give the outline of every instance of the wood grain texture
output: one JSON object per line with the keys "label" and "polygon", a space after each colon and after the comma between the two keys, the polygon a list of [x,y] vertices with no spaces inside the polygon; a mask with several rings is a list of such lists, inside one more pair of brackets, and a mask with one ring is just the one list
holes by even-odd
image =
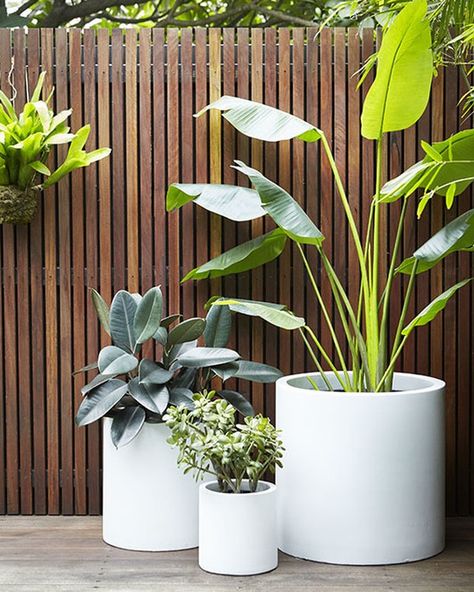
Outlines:
{"label": "wood grain texture", "polygon": [[[93,359],[108,338],[99,328],[87,289],[97,287],[108,301],[120,288],[143,291],[156,284],[163,285],[168,310],[190,316],[203,314],[203,305],[213,293],[283,302],[307,319],[330,351],[334,345],[305,277],[297,251],[289,244],[280,259],[257,271],[213,282],[178,283],[189,269],[273,226],[270,219],[238,224],[215,217],[192,205],[170,215],[164,210],[167,185],[173,181],[247,183],[229,167],[235,158],[256,166],[295,196],[325,233],[325,245],[354,302],[359,288],[355,254],[336,195],[329,165],[318,144],[305,145],[296,141],[262,145],[238,134],[217,112],[195,119],[192,115],[223,93],[262,101],[299,115],[324,130],[335,154],[357,223],[365,229],[374,182],[374,143],[359,138],[361,104],[373,78],[372,72],[357,92],[355,72],[377,47],[372,32],[365,29],[361,39],[355,30],[325,30],[317,37],[315,29],[230,29],[96,31],[60,30],[0,31],[0,87],[9,94],[8,74],[14,54],[18,107],[26,98],[42,68],[48,69],[48,86],[56,85],[55,110],[72,106],[72,129],[91,123],[88,150],[104,145],[112,146],[112,157],[65,179],[42,197],[37,217],[29,227],[0,227],[0,391],[0,513],[99,514],[101,509],[101,439],[99,425],[77,430],[72,419],[81,398],[80,389],[88,376],[70,374]],[[444,378],[447,382],[447,502],[450,515],[474,514],[473,344],[472,287],[459,293],[440,318],[409,341],[399,367]],[[384,148],[384,175],[391,178],[420,158],[419,140],[436,141],[473,122],[460,119],[457,103],[464,90],[456,70],[445,70],[434,82],[431,105],[416,127],[390,135]],[[230,342],[244,358],[266,361],[288,373],[312,367],[298,337],[239,316]],[[447,213],[441,200],[436,200],[418,223],[415,199],[410,202],[402,255],[407,256],[444,223],[472,206],[472,195],[466,195]],[[409,316],[450,285],[472,273],[472,260],[464,253],[422,277]],[[274,416],[274,388],[243,384],[239,385],[258,409]],[[391,221],[400,204],[383,209],[384,249],[391,249],[397,228]],[[307,252],[331,312],[333,308],[328,282],[315,252]],[[393,316],[400,310],[406,278],[394,282]],[[52,160],[65,156],[61,149],[52,153]]]}

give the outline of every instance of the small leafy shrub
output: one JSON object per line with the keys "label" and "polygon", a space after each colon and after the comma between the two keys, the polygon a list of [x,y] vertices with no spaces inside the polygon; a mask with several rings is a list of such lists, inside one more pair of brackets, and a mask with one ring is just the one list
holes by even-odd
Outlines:
{"label": "small leafy shrub", "polygon": [[[281,372],[269,365],[243,360],[237,352],[226,347],[231,330],[232,315],[228,307],[212,307],[205,318],[192,318],[180,321],[181,314],[162,317],[163,299],[160,287],[153,287],[143,296],[122,290],[114,296],[110,309],[98,292],[92,289],[92,297],[100,322],[111,338],[112,344],[101,349],[97,362],[86,366],[82,371],[98,368],[98,374],[82,390],[84,398],[77,412],[76,421],[78,426],[87,425],[105,416],[112,417],[111,436],[115,447],[124,446],[136,437],[145,422],[160,423],[169,405],[182,405],[187,408],[194,408],[193,392],[210,388],[212,380],[217,376],[223,383],[232,377],[263,383],[271,383],[281,376]],[[220,389],[218,395],[229,402],[244,415],[254,415],[253,407],[242,394],[232,390]],[[161,355],[158,362],[141,355],[143,344],[150,341],[157,345]],[[204,348],[197,344],[198,338],[203,338]]]}
{"label": "small leafy shrub", "polygon": [[215,397],[215,391],[204,392],[193,395],[194,408],[190,409],[183,405],[169,408],[164,419],[172,431],[168,442],[179,449],[178,464],[183,467],[185,473],[193,472],[197,480],[207,473],[216,476],[220,491],[226,493],[238,493],[242,491],[242,481],[248,479],[250,492],[256,491],[258,483],[268,469],[273,473],[276,466],[282,467],[283,448],[279,431],[271,423],[269,419],[261,415],[244,417],[244,424],[236,424],[235,417],[236,409],[226,401]]}

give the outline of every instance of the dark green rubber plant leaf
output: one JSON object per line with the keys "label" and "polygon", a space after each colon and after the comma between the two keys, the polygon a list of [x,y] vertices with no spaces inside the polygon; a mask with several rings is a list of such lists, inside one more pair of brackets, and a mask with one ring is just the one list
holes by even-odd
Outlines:
{"label": "dark green rubber plant leaf", "polygon": [[142,384],[164,384],[170,381],[173,376],[173,374],[162,366],[149,359],[142,359],[139,366],[139,382]]}
{"label": "dark green rubber plant leaf", "polygon": [[232,315],[228,307],[224,306],[211,306],[206,316],[206,326],[204,332],[204,339],[206,347],[225,347],[227,344],[229,339],[232,326]]}
{"label": "dark green rubber plant leaf", "polygon": [[234,377],[240,379],[263,383],[273,383],[284,374],[278,369],[266,364],[244,360],[238,360],[238,369]]}
{"label": "dark green rubber plant leaf", "polygon": [[261,208],[259,196],[256,191],[248,188],[230,185],[214,184],[183,184],[175,183],[170,186],[167,193],[167,210],[171,211],[181,207],[191,201],[209,211],[237,222],[254,220],[265,215],[265,211]]}
{"label": "dark green rubber plant leaf", "polygon": [[87,425],[101,418],[117,404],[120,400],[128,391],[128,385],[124,381],[117,379],[112,379],[105,383],[98,386],[88,394],[84,398],[80,406],[76,415],[76,424],[79,426]]}
{"label": "dark green rubber plant leaf", "polygon": [[169,401],[169,392],[167,387],[162,384],[144,384],[140,383],[138,378],[135,378],[129,382],[129,392],[134,399],[144,407],[150,411],[161,415],[165,410]]}
{"label": "dark green rubber plant leaf", "polygon": [[429,270],[450,254],[460,251],[472,251],[474,248],[474,209],[471,209],[449,223],[432,237],[418,249],[414,252],[413,256],[406,259],[399,266],[396,271],[400,273],[410,274],[416,261],[416,274]]}
{"label": "dark green rubber plant leaf", "polygon": [[167,342],[168,345],[176,345],[193,341],[199,338],[203,333],[205,329],[206,323],[205,319],[196,317],[185,320],[174,327],[169,332]]}
{"label": "dark green rubber plant leaf", "polygon": [[194,409],[193,392],[189,389],[182,387],[176,387],[171,389],[170,394],[169,405],[178,406],[183,405],[189,409]]}
{"label": "dark green rubber plant leaf", "polygon": [[117,292],[112,302],[110,310],[110,328],[112,340],[115,345],[124,349],[130,352],[134,352],[136,345],[136,340],[134,326],[134,319],[138,304],[136,298],[128,292],[122,290]]}
{"label": "dark green rubber plant leaf", "polygon": [[91,297],[99,320],[107,334],[111,335],[110,334],[109,308],[102,297],[95,289],[91,288]]}
{"label": "dark green rubber plant leaf", "polygon": [[89,394],[88,393],[98,386],[116,377],[116,375],[104,375],[99,373],[87,384],[80,390],[83,395]]}
{"label": "dark green rubber plant leaf", "polygon": [[255,411],[249,401],[241,394],[235,391],[229,390],[222,390],[217,392],[217,394],[227,401],[239,411],[242,415],[247,416],[251,416],[255,415]]}
{"label": "dark green rubber plant leaf", "polygon": [[171,325],[176,321],[183,317],[182,316],[181,314],[173,314],[166,317],[164,317],[161,321],[161,326],[168,330]]}
{"label": "dark green rubber plant leaf", "polygon": [[230,378],[235,376],[239,369],[239,364],[237,360],[236,362],[232,362],[211,368],[212,372],[220,378],[224,382]]}
{"label": "dark green rubber plant leaf", "polygon": [[130,354],[118,347],[114,346],[106,346],[100,351],[98,359],[98,367],[101,374],[109,375],[125,374],[135,369],[138,364],[138,360],[134,355]]}
{"label": "dark green rubber plant leaf", "polygon": [[154,336],[158,330],[160,326],[163,299],[160,287],[154,287],[147,291],[138,305],[134,319],[134,327],[136,342],[141,344]]}
{"label": "dark green rubber plant leaf", "polygon": [[111,426],[111,436],[112,442],[117,449],[130,443],[139,433],[145,421],[146,414],[143,408],[138,406],[130,406],[119,411],[113,418]]}
{"label": "dark green rubber plant leaf", "polygon": [[287,239],[287,235],[282,229],[277,229],[234,247],[200,266],[192,270],[183,278],[183,282],[191,279],[196,280],[225,276],[240,273],[254,269],[276,259],[283,252]]}
{"label": "dark green rubber plant leaf", "polygon": [[230,349],[224,348],[196,347],[179,355],[176,360],[179,365],[185,367],[211,367],[235,361],[240,357],[238,353]]}
{"label": "dark green rubber plant leaf", "polygon": [[236,165],[234,168],[248,177],[260,196],[262,206],[275,222],[287,235],[298,243],[320,245],[324,239],[323,235],[297,202],[293,198],[289,193],[267,178],[257,170],[249,167],[240,161],[235,161]]}

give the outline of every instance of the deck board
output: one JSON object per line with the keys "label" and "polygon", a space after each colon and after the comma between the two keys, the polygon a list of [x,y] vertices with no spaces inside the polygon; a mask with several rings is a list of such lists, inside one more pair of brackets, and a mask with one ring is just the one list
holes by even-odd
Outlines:
{"label": "deck board", "polygon": [[9,516],[0,518],[0,591],[5,592],[80,592],[91,590],[114,592],[138,592],[156,590],[167,592],[227,592],[245,590],[260,592],[269,590],[277,592],[381,592],[474,592],[474,518],[450,520],[448,526],[449,540],[446,550],[435,558],[410,564],[392,566],[360,567],[337,566],[298,560],[281,553],[279,569],[265,575],[249,577],[225,577],[208,574],[199,569],[197,563],[197,550],[164,553],[132,552],[114,548],[101,542],[101,517],[41,517]]}

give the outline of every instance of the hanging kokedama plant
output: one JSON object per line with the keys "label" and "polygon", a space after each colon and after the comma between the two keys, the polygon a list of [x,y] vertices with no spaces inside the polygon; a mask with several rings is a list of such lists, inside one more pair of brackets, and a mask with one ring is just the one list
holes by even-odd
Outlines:
{"label": "hanging kokedama plant", "polygon": [[[51,186],[75,169],[86,166],[109,155],[110,148],[100,148],[88,153],[83,149],[90,132],[90,125],[85,125],[75,133],[71,133],[66,121],[71,114],[71,110],[65,110],[55,115],[49,107],[52,94],[42,101],[43,84],[46,73],[42,72],[30,100],[25,105],[21,113],[17,115],[13,102],[0,90],[0,223],[29,223],[35,215],[41,190]],[[56,170],[50,171],[46,164],[51,147],[60,144],[70,144],[66,157]]]}

